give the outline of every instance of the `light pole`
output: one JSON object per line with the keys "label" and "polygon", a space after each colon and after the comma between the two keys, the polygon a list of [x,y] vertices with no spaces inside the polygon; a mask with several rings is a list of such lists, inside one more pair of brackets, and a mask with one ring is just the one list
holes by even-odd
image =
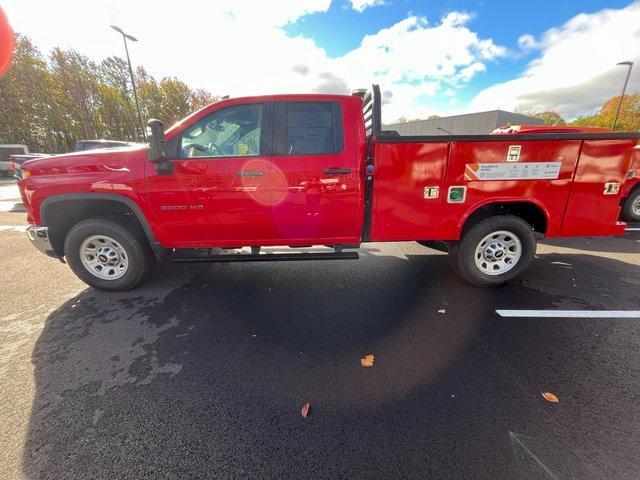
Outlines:
{"label": "light pole", "polygon": [[135,80],[128,50],[127,39],[135,42],[139,41],[131,35],[125,33],[122,29],[115,25],[111,25],[111,28],[122,35],[125,47],[129,71],[130,73],[133,90],[134,98],[137,110],[141,128],[142,134],[145,141],[147,140],[146,136],[146,132],[137,95]]}
{"label": "light pole", "polygon": [[614,131],[621,106],[623,100],[625,95],[626,89],[633,65],[633,62],[625,61],[626,62],[621,62],[616,65],[625,65],[629,67],[627,73],[624,83],[622,91],[622,95],[618,104],[614,118],[611,130]]}

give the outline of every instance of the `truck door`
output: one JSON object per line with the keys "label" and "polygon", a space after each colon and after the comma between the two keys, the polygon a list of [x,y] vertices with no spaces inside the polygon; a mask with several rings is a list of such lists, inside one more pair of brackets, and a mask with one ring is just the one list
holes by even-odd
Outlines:
{"label": "truck door", "polygon": [[172,158],[173,174],[159,176],[152,164],[147,165],[147,191],[157,227],[168,246],[179,247],[234,246],[258,245],[273,238],[274,234],[269,195],[270,168],[268,151],[270,140],[270,128],[265,128],[267,112],[273,104],[252,103],[233,105],[216,110],[184,129],[177,141],[177,158]]}
{"label": "truck door", "polygon": [[271,184],[272,216],[277,237],[285,244],[348,244],[359,243],[362,220],[362,204],[359,162],[360,158],[356,151],[354,126],[355,118],[350,104],[336,101],[282,101],[275,104],[274,143]]}

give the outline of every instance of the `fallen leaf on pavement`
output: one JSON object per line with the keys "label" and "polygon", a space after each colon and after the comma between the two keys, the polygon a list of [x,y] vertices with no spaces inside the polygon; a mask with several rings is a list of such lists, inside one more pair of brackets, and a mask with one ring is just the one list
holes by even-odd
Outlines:
{"label": "fallen leaf on pavement", "polygon": [[557,396],[552,393],[548,392],[542,392],[541,394],[543,398],[549,402],[554,403],[559,403],[559,400]]}
{"label": "fallen leaf on pavement", "polygon": [[365,357],[360,359],[361,365],[363,367],[372,367],[374,363],[374,355],[370,354],[365,356]]}
{"label": "fallen leaf on pavement", "polygon": [[308,402],[304,404],[301,409],[301,415],[305,418],[307,418],[310,412],[310,403]]}

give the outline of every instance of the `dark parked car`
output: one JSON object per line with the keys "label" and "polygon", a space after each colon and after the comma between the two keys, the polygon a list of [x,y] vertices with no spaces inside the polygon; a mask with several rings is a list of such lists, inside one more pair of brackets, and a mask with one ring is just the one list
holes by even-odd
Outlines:
{"label": "dark parked car", "polygon": [[0,147],[0,175],[5,176],[10,174],[9,169],[9,157],[13,155],[21,155],[28,154],[29,150],[26,145],[18,144],[2,144]]}

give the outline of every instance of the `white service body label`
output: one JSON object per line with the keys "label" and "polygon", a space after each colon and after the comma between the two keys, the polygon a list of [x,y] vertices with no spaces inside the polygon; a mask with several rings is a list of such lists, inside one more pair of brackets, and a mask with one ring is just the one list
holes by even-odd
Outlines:
{"label": "white service body label", "polygon": [[561,170],[562,162],[528,162],[524,163],[478,163],[466,164],[464,178],[466,180],[523,180],[546,179],[557,179]]}

